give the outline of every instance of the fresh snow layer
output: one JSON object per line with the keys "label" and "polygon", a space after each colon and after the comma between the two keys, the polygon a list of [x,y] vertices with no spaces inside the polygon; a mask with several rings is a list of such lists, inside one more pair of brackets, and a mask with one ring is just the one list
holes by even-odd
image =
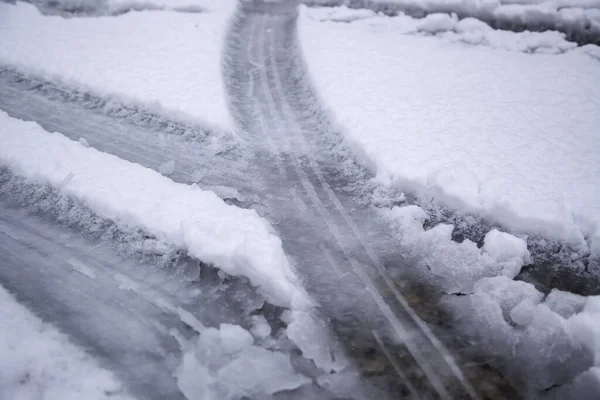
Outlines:
{"label": "fresh snow layer", "polygon": [[85,18],[65,18],[53,16],[44,16],[32,5],[19,2],[14,5],[0,3],[0,37],[11,39],[0,41],[0,64],[9,65],[53,79],[60,79],[74,86],[83,86],[97,93],[126,99],[197,120],[220,129],[230,129],[233,124],[228,112],[221,76],[221,51],[228,19],[234,2],[230,0],[215,4],[208,12],[194,13],[156,12],[131,12],[115,17]]}
{"label": "fresh snow layer", "polygon": [[102,399],[119,400],[129,399],[112,373],[104,369],[92,358],[81,349],[72,344],[67,337],[50,324],[45,323],[27,309],[18,303],[10,293],[0,286],[0,360],[0,398],[18,400],[48,399],[77,400],[83,399],[90,400]]}
{"label": "fresh snow layer", "polygon": [[[532,33],[514,34],[499,39],[475,21],[458,22],[447,16],[434,23],[430,29],[422,28],[431,21],[401,17],[391,18],[377,15],[341,25],[323,17],[329,10],[303,8],[300,19],[300,38],[309,71],[321,96],[341,125],[349,144],[377,174],[378,179],[461,210],[480,213],[511,229],[550,235],[593,250],[600,233],[600,136],[597,131],[600,124],[600,69],[597,61],[581,49],[567,51],[560,37],[554,41],[548,36],[541,53],[556,52],[561,55],[532,54],[536,46],[520,47],[519,42]],[[486,47],[454,42],[455,37],[430,37],[423,33],[443,24],[454,35],[469,33],[484,35]],[[495,41],[505,45],[489,45]],[[510,40],[517,42],[511,49]]]}
{"label": "fresh snow layer", "polygon": [[399,244],[405,257],[412,261],[411,265],[427,277],[429,282],[435,284],[448,293],[472,293],[474,285],[484,277],[504,276],[512,279],[519,273],[523,265],[529,264],[530,256],[525,240],[497,230],[492,230],[485,236],[483,246],[479,249],[477,244],[467,239],[460,243],[454,242],[451,238],[453,225],[445,224],[440,224],[426,231],[422,227],[427,215],[421,208],[412,205],[403,207],[395,207],[386,213],[392,224],[396,229],[400,239]]}
{"label": "fresh snow layer", "polygon": [[26,179],[35,179],[59,189],[68,196],[80,201],[99,215],[133,227],[140,227],[155,236],[188,251],[190,255],[207,263],[211,263],[232,275],[248,277],[272,302],[284,306],[304,307],[308,305],[306,294],[283,250],[281,241],[270,224],[254,211],[227,205],[213,191],[205,191],[194,185],[190,186],[176,183],[154,171],[85,146],[58,133],[45,132],[38,124],[12,118],[0,110],[0,163]]}

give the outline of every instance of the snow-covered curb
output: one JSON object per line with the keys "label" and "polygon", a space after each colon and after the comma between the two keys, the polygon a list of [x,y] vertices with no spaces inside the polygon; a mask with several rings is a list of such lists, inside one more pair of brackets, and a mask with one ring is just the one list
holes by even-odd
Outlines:
{"label": "snow-covered curb", "polygon": [[92,358],[81,349],[72,344],[67,337],[50,324],[45,323],[15,300],[11,294],[0,286],[0,356],[0,399],[48,399],[75,400],[79,399],[100,400],[122,400],[131,399],[128,395],[124,394],[121,383],[116,380],[112,373],[104,369]]}
{"label": "snow-covered curb", "polygon": [[178,247],[187,249],[190,255],[208,263],[212,263],[230,274],[247,276],[265,296],[278,305],[306,307],[310,302],[284,252],[280,240],[269,223],[252,210],[247,210],[228,205],[212,192],[202,190],[197,187],[178,184],[149,169],[87,147],[78,142],[72,141],[57,133],[48,133],[34,123],[16,120],[1,111],[0,136],[0,163],[22,176],[47,183],[81,202],[100,215],[127,225],[140,227],[159,238],[163,238]]}

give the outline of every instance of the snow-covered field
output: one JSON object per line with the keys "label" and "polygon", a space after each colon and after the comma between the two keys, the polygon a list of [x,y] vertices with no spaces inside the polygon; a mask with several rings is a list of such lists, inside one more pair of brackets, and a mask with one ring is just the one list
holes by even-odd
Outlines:
{"label": "snow-covered field", "polygon": [[[599,1],[525,1],[399,0],[394,3],[426,11],[427,17],[385,16],[366,9],[300,7],[298,36],[311,82],[353,155],[372,173],[376,188],[417,198],[416,205],[395,205],[378,211],[394,236],[394,245],[422,279],[446,294],[441,303],[453,314],[458,331],[484,356],[490,358],[518,390],[552,398],[594,398],[600,391],[600,298],[553,290],[545,294],[528,283],[513,280],[532,259],[526,238],[536,234],[572,247],[574,257],[600,258],[600,49],[595,45],[579,46],[555,31],[519,33],[497,30],[468,15],[531,23],[535,20],[597,25]],[[119,225],[143,230],[168,247],[176,248],[233,276],[246,277],[271,304],[289,308],[287,335],[322,371],[344,370],[347,360],[329,347],[327,329],[322,329],[303,274],[285,253],[285,238],[267,213],[228,205],[218,195],[228,187],[203,188],[173,181],[174,160],[163,164],[156,171],[92,148],[86,139],[72,140],[58,132],[48,132],[36,123],[21,121],[0,110],[0,165],[29,182],[46,185]],[[46,16],[30,3],[0,4],[0,40],[0,66],[126,103],[236,136],[222,70],[222,51],[235,1],[156,1],[152,3],[115,0],[90,2],[74,0],[62,2],[62,11],[100,15],[92,18]],[[175,375],[181,392],[189,399],[254,397],[309,385],[312,378],[299,372],[286,353],[267,348],[271,327],[256,315],[252,331],[224,322],[218,328],[192,323],[198,337],[175,335],[184,353]],[[16,323],[0,331],[0,350],[7,355],[0,364],[0,396],[29,399],[40,393],[49,398],[103,398],[120,392],[119,383],[60,335],[15,302],[0,286],[0,314]],[[454,225],[444,223],[424,229],[429,206],[473,215],[500,228],[488,231],[481,243],[451,240]],[[48,370],[45,352],[60,353],[58,373]],[[39,343],[41,352],[33,352],[26,343]],[[34,1],[44,11],[53,4]],[[435,12],[454,10],[460,17]],[[25,380],[33,385],[15,385]]]}

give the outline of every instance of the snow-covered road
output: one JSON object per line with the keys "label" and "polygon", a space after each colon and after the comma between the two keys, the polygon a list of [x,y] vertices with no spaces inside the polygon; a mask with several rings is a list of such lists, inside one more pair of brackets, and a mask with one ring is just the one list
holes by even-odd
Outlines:
{"label": "snow-covered road", "polygon": [[[354,10],[301,12],[291,3],[280,6],[244,4],[235,11],[229,25],[224,24],[232,7],[205,1],[189,15],[132,12],[125,17],[70,20],[39,16],[33,7],[0,5],[11,17],[0,21],[0,28],[14,33],[13,40],[0,46],[0,134],[5,147],[0,149],[0,255],[0,283],[45,322],[49,321],[124,382],[125,390],[141,398],[241,398],[272,394],[286,398],[445,398],[514,397],[514,389],[552,398],[573,388],[586,396],[596,389],[600,356],[597,300],[571,294],[512,280],[532,258],[544,276],[554,267],[537,261],[552,245],[533,247],[547,239],[500,232],[484,220],[437,207],[426,214],[411,197],[374,179],[380,165],[372,165],[329,112],[318,93],[330,94],[327,84],[309,75],[316,70],[322,79],[328,72],[327,56],[315,63],[320,48],[309,41],[331,27],[321,22],[343,15],[345,23],[354,21]],[[584,294],[597,293],[599,276],[584,279],[592,254],[565,249],[570,265],[587,265],[579,283],[572,279],[575,269],[565,268],[566,286]],[[519,41],[526,48],[531,40],[565,52],[577,46],[551,34]],[[449,27],[448,35],[459,32],[457,20],[446,16],[430,20]],[[35,39],[59,31],[62,38],[39,47]],[[187,5],[159,3],[143,9],[177,10]],[[181,39],[195,36],[204,23],[207,31],[196,44]],[[82,31],[98,40],[83,45],[76,36]],[[22,19],[41,18],[33,29],[23,29]],[[48,59],[47,50],[70,58],[70,70],[59,56]],[[225,35],[221,65],[217,62],[221,35]],[[127,37],[120,46],[108,47],[114,37]],[[427,50],[435,38],[418,37]],[[343,100],[337,109],[350,121]],[[528,346],[517,358],[510,349]],[[531,355],[538,349],[550,349],[546,356]],[[486,31],[484,37],[493,39],[498,32]],[[147,68],[159,57],[168,61]]]}

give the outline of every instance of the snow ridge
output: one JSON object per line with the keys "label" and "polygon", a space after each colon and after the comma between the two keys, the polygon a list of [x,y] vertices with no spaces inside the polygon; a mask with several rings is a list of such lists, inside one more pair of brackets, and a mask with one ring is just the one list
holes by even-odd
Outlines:
{"label": "snow ridge", "polygon": [[283,251],[280,239],[275,235],[272,227],[254,211],[241,209],[226,204],[212,192],[204,191],[197,187],[177,184],[151,170],[84,146],[57,133],[48,133],[36,124],[12,119],[2,112],[0,116],[3,122],[0,132],[3,144],[0,153],[0,162],[20,175],[30,179],[39,179],[61,189],[64,193],[81,201],[97,213],[126,225],[141,227],[161,239],[166,239],[180,249],[187,248],[191,255],[205,262],[215,264],[231,275],[246,275],[275,305],[303,307],[311,304]]}
{"label": "snow ridge", "polygon": [[516,31],[543,31],[552,30],[564,33],[568,40],[583,44],[600,44],[600,3],[596,0],[565,1],[547,0],[506,0],[484,1],[460,0],[304,0],[305,4],[318,7],[329,6],[347,6],[354,9],[366,9],[392,16],[403,14],[418,18],[437,13],[454,14],[460,19],[469,18],[474,18],[484,22],[493,28]]}

